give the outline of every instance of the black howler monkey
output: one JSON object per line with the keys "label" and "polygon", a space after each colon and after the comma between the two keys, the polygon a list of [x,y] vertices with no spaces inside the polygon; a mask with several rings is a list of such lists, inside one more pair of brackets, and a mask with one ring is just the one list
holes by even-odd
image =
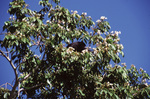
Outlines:
{"label": "black howler monkey", "polygon": [[86,46],[84,42],[83,41],[81,42],[76,41],[78,42],[74,42],[68,45],[67,48],[72,47],[76,50],[74,51],[81,52],[82,52],[82,50],[86,49],[85,46]]}

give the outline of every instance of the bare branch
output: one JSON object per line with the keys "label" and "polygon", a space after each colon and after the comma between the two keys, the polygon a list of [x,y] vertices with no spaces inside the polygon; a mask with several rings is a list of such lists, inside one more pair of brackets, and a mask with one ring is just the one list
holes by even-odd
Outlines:
{"label": "bare branch", "polygon": [[[24,78],[20,80],[18,77],[17,69],[10,58],[9,59],[9,55],[7,53],[9,52],[6,53],[7,55],[5,55],[5,51],[4,53],[1,49],[0,51],[0,55],[1,55],[6,58],[9,62],[14,71],[15,75],[15,83],[13,87],[12,85],[12,88],[9,99],[10,99],[14,98],[16,94],[15,91],[18,86],[18,93],[17,97],[19,95],[21,91],[25,90],[21,88],[20,90],[20,87],[18,85],[31,76],[32,72],[31,72],[24,77]],[[41,86],[41,84],[36,86],[34,86],[30,89]],[[38,65],[35,69],[36,72],[38,69]]]}
{"label": "bare branch", "polygon": [[7,54],[7,57],[9,57],[9,53],[7,47],[6,49],[7,53],[6,51]]}
{"label": "bare branch", "polygon": [[24,88],[22,88],[18,90],[18,98],[20,96],[20,92],[24,90]]}
{"label": "bare branch", "polygon": [[9,85],[12,87],[14,87],[9,83],[8,82],[6,83],[1,85],[0,88],[4,86],[5,84],[5,87],[7,90],[6,86]]}
{"label": "bare branch", "polygon": [[15,83],[10,93],[10,95],[9,99],[14,99],[15,96],[16,98],[16,95],[15,91],[19,83],[18,78],[15,82]]}
{"label": "bare branch", "polygon": [[[4,51],[1,52],[8,54],[10,52],[6,51],[7,52]],[[1,53],[1,55],[2,55],[2,54]]]}
{"label": "bare branch", "polygon": [[29,74],[25,76],[22,80],[19,81],[20,83],[27,79],[31,74],[31,71]]}
{"label": "bare branch", "polygon": [[0,35],[3,35],[7,33],[5,33],[0,33]]}
{"label": "bare branch", "polygon": [[6,56],[3,51],[0,50],[0,52],[2,55],[4,57],[8,60],[10,64],[14,71],[16,79],[18,79],[18,74],[15,66],[12,61],[9,57],[10,56]]}
{"label": "bare branch", "polygon": [[17,70],[11,59],[10,60],[8,53],[7,56],[5,55],[3,51],[0,50],[1,55],[6,58],[9,62],[14,71],[15,75],[15,83],[13,87],[12,86],[12,90],[11,90],[9,99],[12,99],[14,97],[16,88],[17,88],[19,82]]}
{"label": "bare branch", "polygon": [[43,61],[45,57],[45,51],[42,58]]}
{"label": "bare branch", "polygon": [[30,87],[32,88],[26,89],[21,88],[20,91],[21,93],[21,91],[25,91],[38,88],[42,86],[43,85],[45,84],[43,83],[41,83],[41,84]]}
{"label": "bare branch", "polygon": [[9,83],[6,84],[10,85],[12,87],[14,86]]}

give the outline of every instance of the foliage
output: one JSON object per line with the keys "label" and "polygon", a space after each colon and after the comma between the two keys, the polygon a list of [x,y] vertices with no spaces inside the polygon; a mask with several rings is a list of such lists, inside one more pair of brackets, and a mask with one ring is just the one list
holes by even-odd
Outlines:
{"label": "foliage", "polygon": [[[79,15],[77,11],[71,11],[59,5],[60,1],[58,0],[52,0],[56,4],[49,3],[49,0],[42,0],[38,3],[43,7],[40,11],[34,11],[30,10],[24,0],[15,0],[12,2],[10,2],[10,7],[8,11],[11,16],[8,21],[6,21],[3,27],[3,30],[6,31],[4,39],[0,41],[0,44],[3,49],[5,48],[6,54],[4,51],[0,50],[1,55],[7,59],[11,65],[14,70],[15,74],[15,83],[10,93],[9,98],[11,99],[15,97],[21,97],[25,95],[29,98],[45,98],[43,99],[52,98],[84,98],[82,99],[91,98],[98,98],[102,99],[107,98],[112,98],[116,99],[123,98],[142,99],[150,97],[150,86],[146,83],[150,78],[148,74],[141,69],[138,71],[133,64],[130,69],[126,69],[125,63],[123,63],[121,67],[119,64],[121,60],[120,55],[124,56],[123,50],[123,46],[124,45],[120,44],[119,31],[114,31],[110,32],[110,27],[109,22],[105,21],[107,18],[103,16],[98,20],[94,23],[91,17],[85,12]],[[74,40],[82,41],[91,47],[89,47],[81,53],[74,51],[73,48],[67,48],[63,45],[69,44],[71,42],[76,41]],[[116,65],[114,66],[110,65],[111,60]],[[89,49],[93,51],[89,51]]]}
{"label": "foliage", "polygon": [[4,88],[0,88],[0,97],[1,99],[5,98],[3,99],[8,99],[9,94],[10,95],[9,91],[10,92],[9,90]]}

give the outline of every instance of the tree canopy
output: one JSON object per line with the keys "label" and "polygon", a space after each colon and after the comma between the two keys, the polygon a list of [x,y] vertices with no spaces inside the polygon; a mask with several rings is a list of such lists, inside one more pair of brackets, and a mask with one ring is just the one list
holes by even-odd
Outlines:
{"label": "tree canopy", "polygon": [[[135,66],[131,64],[131,68],[127,69],[126,63],[120,63],[121,61],[120,57],[124,56],[123,50],[123,46],[120,41],[119,35],[122,32],[118,31],[110,31],[111,28],[106,16],[102,16],[95,22],[93,22],[91,17],[87,15],[86,11],[79,15],[77,11],[70,11],[65,8],[60,6],[60,0],[52,0],[51,3],[47,0],[42,0],[38,3],[43,7],[38,11],[34,11],[30,9],[28,4],[26,4],[24,0],[13,0],[13,2],[10,2],[10,7],[8,11],[10,17],[8,21],[6,21],[3,27],[4,34],[4,38],[0,42],[1,49],[0,51],[0,55],[7,59],[14,71],[15,77],[15,82],[11,89],[0,88],[0,98],[8,98],[12,99],[17,97],[20,98],[26,97],[29,98],[42,98],[46,99],[53,98],[51,99],[60,98],[69,98],[73,99],[77,98],[81,99],[91,99],[98,98],[103,99],[107,98],[118,99],[125,99],[129,98],[134,99],[143,99],[150,98],[150,87],[147,83],[150,77],[143,69],[137,70]],[[67,48],[66,46],[71,43],[76,41],[81,41],[86,44],[87,48],[81,52],[77,52],[71,47]]]}

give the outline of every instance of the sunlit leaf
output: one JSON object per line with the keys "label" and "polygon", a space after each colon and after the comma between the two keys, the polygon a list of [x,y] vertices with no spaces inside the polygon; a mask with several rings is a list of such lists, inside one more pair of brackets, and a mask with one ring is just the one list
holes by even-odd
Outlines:
{"label": "sunlit leaf", "polygon": [[85,96],[85,94],[81,91],[83,90],[79,89],[80,94],[83,96]]}

